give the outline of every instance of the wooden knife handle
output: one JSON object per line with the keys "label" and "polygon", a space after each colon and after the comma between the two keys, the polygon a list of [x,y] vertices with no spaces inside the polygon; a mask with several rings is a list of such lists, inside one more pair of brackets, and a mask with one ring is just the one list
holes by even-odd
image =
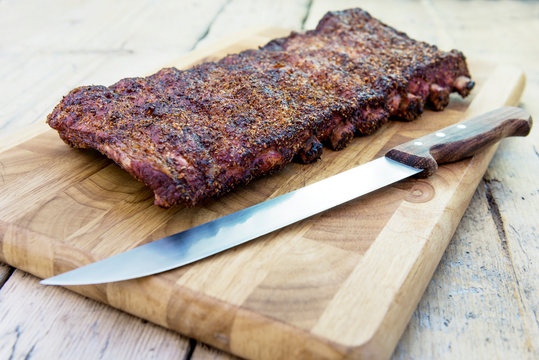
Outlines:
{"label": "wooden knife handle", "polygon": [[525,136],[529,133],[532,126],[532,119],[530,114],[521,108],[513,107],[503,107],[476,117],[461,122],[400,145],[390,150],[385,156],[391,159],[415,168],[424,170],[415,177],[425,178],[432,175],[437,169],[439,164],[454,162],[472,156],[483,148],[500,140],[505,137],[514,136]]}

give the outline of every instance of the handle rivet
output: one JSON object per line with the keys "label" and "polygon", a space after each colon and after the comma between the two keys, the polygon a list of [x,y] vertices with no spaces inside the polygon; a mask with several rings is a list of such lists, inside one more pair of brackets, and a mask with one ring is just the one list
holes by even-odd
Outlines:
{"label": "handle rivet", "polygon": [[419,141],[415,141],[413,144],[417,146],[419,146],[423,145],[423,142]]}
{"label": "handle rivet", "polygon": [[467,126],[463,124],[459,124],[458,123],[457,128],[461,129],[465,129],[466,127]]}
{"label": "handle rivet", "polygon": [[444,137],[447,135],[445,133],[439,132],[435,134],[437,137]]}

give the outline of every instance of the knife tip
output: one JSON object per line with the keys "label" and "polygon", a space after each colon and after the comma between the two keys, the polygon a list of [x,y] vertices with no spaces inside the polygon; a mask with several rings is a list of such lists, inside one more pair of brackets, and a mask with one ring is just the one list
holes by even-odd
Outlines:
{"label": "knife tip", "polygon": [[54,278],[47,278],[49,279],[44,279],[40,281],[40,284],[43,285],[59,285],[52,279]]}
{"label": "knife tip", "polygon": [[78,284],[74,282],[64,278],[59,275],[45,279],[41,280],[40,283],[42,285],[54,285],[63,286],[76,285]]}

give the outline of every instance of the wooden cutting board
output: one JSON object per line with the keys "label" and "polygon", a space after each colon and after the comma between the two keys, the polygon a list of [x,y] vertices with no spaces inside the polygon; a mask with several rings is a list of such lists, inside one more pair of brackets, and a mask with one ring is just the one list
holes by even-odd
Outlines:
{"label": "wooden cutting board", "polygon": [[[331,358],[385,358],[390,356],[421,296],[495,151],[495,145],[471,159],[441,167],[433,177],[425,180],[405,180],[329,211],[243,245],[185,267],[147,278],[109,284],[68,287],[74,291],[232,353],[248,358],[308,357]],[[62,142],[55,131],[47,130],[32,138],[28,137],[0,153],[0,260],[42,278],[48,277],[124,251],[142,244],[205,222],[301,187],[373,159],[398,144],[500,106],[517,104],[524,87],[524,76],[519,69],[472,61],[470,65],[477,86],[468,100],[454,96],[449,107],[442,112],[427,111],[412,123],[392,122],[372,136],[358,138],[345,150],[338,152],[325,150],[321,160],[311,165],[291,164],[273,176],[260,179],[222,198],[196,208],[161,209],[154,206],[152,193],[109,160],[94,151],[71,149]],[[215,46],[194,52],[173,65],[180,67],[265,43],[272,37],[283,35],[283,29],[266,29],[262,31],[251,31]]]}

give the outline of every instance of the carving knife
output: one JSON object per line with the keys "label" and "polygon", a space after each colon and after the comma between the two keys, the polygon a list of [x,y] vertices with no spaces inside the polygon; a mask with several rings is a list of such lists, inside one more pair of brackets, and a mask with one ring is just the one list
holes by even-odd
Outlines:
{"label": "carving knife", "polygon": [[45,285],[80,285],[113,282],[143,277],[176,268],[199,260],[236,246],[351,200],[385,186],[411,176],[428,177],[436,171],[439,164],[457,161],[471,156],[479,150],[508,136],[527,136],[533,123],[531,117],[525,110],[513,107],[503,107],[482,115],[450,126],[393,148],[384,156],[321,181],[187,230],[135,248],[125,252],[42,281]]}

